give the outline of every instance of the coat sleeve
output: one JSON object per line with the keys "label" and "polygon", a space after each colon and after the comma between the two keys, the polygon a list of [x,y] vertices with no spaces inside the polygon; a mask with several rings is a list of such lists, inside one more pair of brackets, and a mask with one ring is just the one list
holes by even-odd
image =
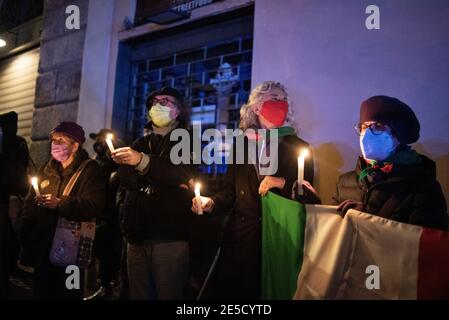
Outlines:
{"label": "coat sleeve", "polygon": [[[29,236],[34,228],[36,224],[38,217],[39,210],[42,210],[42,208],[38,208],[35,203],[34,199],[36,195],[34,190],[31,184],[28,189],[28,192],[24,200],[21,214],[18,220],[18,236],[21,243],[27,243],[29,239]],[[38,170],[38,177],[42,177],[43,167]]]}
{"label": "coat sleeve", "polygon": [[433,182],[425,186],[421,186],[420,191],[414,195],[413,204],[414,207],[409,219],[410,224],[418,225],[430,228],[434,228],[444,230],[448,230],[448,222],[447,205],[440,185],[438,181],[434,180]]}
{"label": "coat sleeve", "polygon": [[215,205],[214,209],[214,213],[216,212],[220,213],[225,212],[232,208],[234,204],[236,196],[235,193],[235,173],[236,165],[231,163],[228,167],[225,177],[224,186],[222,190],[211,197],[214,201]]}
{"label": "coat sleeve", "polygon": [[[121,181],[126,188],[131,190],[137,188],[140,184],[147,185],[151,183],[171,187],[176,187],[188,183],[189,179],[196,177],[196,166],[191,164],[184,164],[176,165],[172,163],[169,157],[149,154],[144,153],[146,158],[146,165],[141,171],[136,169],[140,164],[136,167],[125,165],[121,165],[118,170]],[[140,139],[133,144],[132,148],[137,151],[142,152],[145,148],[145,139]]]}
{"label": "coat sleeve", "polygon": [[149,167],[147,171],[143,176],[149,181],[154,181],[159,184],[172,187],[177,187],[182,184],[186,184],[190,179],[196,177],[193,169],[193,165],[187,164],[174,165],[168,157],[164,157],[153,155],[149,155]]}
{"label": "coat sleeve", "polygon": [[58,208],[58,215],[72,221],[90,221],[96,218],[104,209],[106,190],[106,182],[103,177],[100,167],[95,161],[90,161],[81,174],[77,183],[81,183],[77,189],[75,194],[67,196],[62,196]]}

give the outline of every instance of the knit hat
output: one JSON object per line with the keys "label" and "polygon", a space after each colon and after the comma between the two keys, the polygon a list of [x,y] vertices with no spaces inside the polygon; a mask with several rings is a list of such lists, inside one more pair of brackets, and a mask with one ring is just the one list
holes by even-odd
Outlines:
{"label": "knit hat", "polygon": [[401,144],[410,144],[417,141],[419,138],[420,125],[413,110],[406,104],[396,98],[385,96],[373,96],[362,103],[360,109],[360,123],[363,123],[367,121],[375,121],[389,126],[393,131],[394,136],[398,139]]}
{"label": "knit hat", "polygon": [[85,133],[82,127],[77,124],[73,122],[62,122],[56,126],[50,133],[50,137],[53,133],[61,133],[66,135],[72,138],[81,144],[85,143]]}

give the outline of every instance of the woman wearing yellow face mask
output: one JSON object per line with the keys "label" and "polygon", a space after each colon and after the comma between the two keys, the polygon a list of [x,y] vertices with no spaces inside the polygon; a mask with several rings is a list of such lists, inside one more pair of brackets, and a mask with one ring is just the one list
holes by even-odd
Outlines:
{"label": "woman wearing yellow face mask", "polygon": [[174,88],[163,88],[152,93],[147,99],[147,105],[149,124],[145,126],[149,130],[149,134],[139,139],[130,147],[116,149],[112,154],[114,161],[120,165],[118,171],[121,183],[128,190],[124,205],[124,227],[128,241],[128,267],[130,294],[131,299],[163,300],[168,299],[181,299],[183,291],[188,279],[189,259],[188,228],[191,215],[190,210],[190,202],[193,192],[186,187],[195,174],[194,167],[190,165],[173,165],[170,160],[171,149],[178,141],[170,141],[170,133],[175,129],[188,127],[188,116],[182,95]]}

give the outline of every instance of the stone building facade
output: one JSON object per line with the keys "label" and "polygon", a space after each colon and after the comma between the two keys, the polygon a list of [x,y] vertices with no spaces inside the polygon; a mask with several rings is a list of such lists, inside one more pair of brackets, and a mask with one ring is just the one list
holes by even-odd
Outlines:
{"label": "stone building facade", "polygon": [[[62,121],[77,121],[77,116],[80,90],[82,62],[89,0],[72,0],[68,1],[58,0],[47,0],[44,5],[43,22],[43,29],[41,35],[39,73],[36,84],[35,107],[32,126],[32,141],[30,147],[30,153],[38,167],[47,161],[49,157],[49,144],[48,135],[51,129],[58,123]],[[68,30],[65,26],[66,13],[65,9],[68,4],[78,5],[80,12],[80,30]]]}

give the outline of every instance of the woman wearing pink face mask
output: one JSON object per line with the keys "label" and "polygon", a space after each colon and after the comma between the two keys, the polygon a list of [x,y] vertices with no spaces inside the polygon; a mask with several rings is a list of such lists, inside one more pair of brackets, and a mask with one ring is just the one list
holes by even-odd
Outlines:
{"label": "woman wearing pink face mask", "polygon": [[[253,88],[248,103],[242,106],[240,113],[241,117],[240,126],[245,136],[245,155],[250,141],[261,141],[261,150],[257,152],[256,159],[240,164],[229,165],[225,180],[225,185],[222,192],[211,197],[203,197],[203,212],[218,213],[230,211],[229,221],[225,230],[221,254],[216,271],[217,278],[215,292],[216,298],[229,299],[260,299],[261,269],[261,197],[270,191],[287,198],[291,197],[293,185],[297,177],[297,162],[298,152],[303,148],[309,147],[308,143],[296,136],[286,89],[279,83],[267,81]],[[270,150],[274,150],[270,144],[275,143],[266,138],[258,129],[273,129],[277,131],[278,137],[278,145],[277,154],[271,156],[271,161],[278,160],[277,171],[267,174],[259,153]],[[305,179],[313,184],[313,160],[310,156],[305,163]],[[198,212],[197,202],[192,199],[192,211]]]}
{"label": "woman wearing pink face mask", "polygon": [[[85,140],[84,131],[78,124],[71,122],[62,122],[50,132],[51,148],[51,159],[38,172],[38,185],[42,196],[37,196],[32,187],[27,196],[24,207],[23,219],[20,230],[20,238],[29,255],[29,260],[22,263],[30,264],[35,267],[34,278],[34,296],[38,299],[82,299],[83,277],[83,269],[80,273],[80,289],[68,290],[65,284],[68,275],[65,272],[65,268],[57,267],[50,263],[49,256],[58,218],[62,217],[68,220],[80,222],[87,221],[94,221],[97,214],[103,210],[106,189],[99,165],[94,161],[90,160],[88,154],[82,147]],[[72,177],[83,164],[83,168],[80,175],[68,196],[63,195],[63,191]]]}

